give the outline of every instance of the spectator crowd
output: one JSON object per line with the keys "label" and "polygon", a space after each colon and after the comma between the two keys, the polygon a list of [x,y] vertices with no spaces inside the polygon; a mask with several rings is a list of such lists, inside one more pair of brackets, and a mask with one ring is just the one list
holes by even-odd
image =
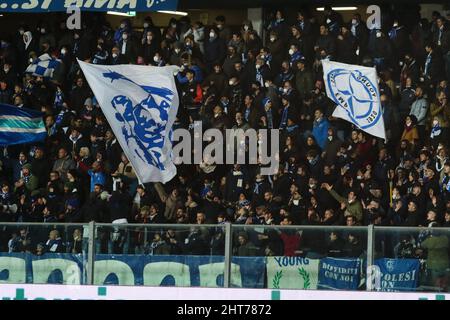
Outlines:
{"label": "spectator crowd", "polygon": [[[209,27],[187,17],[172,19],[166,27],[156,27],[149,16],[142,25],[133,25],[133,20],[125,18],[115,30],[101,18],[83,20],[83,29],[68,31],[64,22],[54,29],[44,21],[37,28],[24,24],[10,36],[2,38],[0,53],[0,103],[43,111],[48,137],[41,143],[0,148],[0,222],[60,222],[77,223],[94,221],[102,223],[189,224],[291,225],[364,226],[371,224],[383,226],[450,226],[450,161],[449,157],[450,91],[450,23],[438,12],[434,12],[432,20],[418,19],[413,24],[391,14],[384,18],[382,26],[369,30],[359,14],[354,14],[351,21],[344,21],[340,14],[327,7],[318,17],[300,9],[292,22],[285,19],[282,11],[276,11],[265,19],[263,36],[254,29],[251,21],[243,21],[241,26],[229,26],[225,16],[218,16]],[[167,184],[139,184],[132,166],[122,151],[75,59],[101,65],[134,64],[155,66],[178,65],[181,71],[175,75],[181,103],[174,127],[192,130],[200,120],[204,129],[280,129],[280,170],[273,176],[261,176],[259,165],[179,165],[177,176]],[[387,141],[379,140],[332,116],[335,105],[326,95],[321,64],[322,59],[377,67]],[[363,250],[364,237],[355,233],[320,235],[309,232],[275,231],[256,235],[244,232],[236,234],[236,255],[293,255],[321,251],[336,256],[359,256]],[[105,228],[99,232],[101,251],[123,252],[125,244],[136,252],[161,253],[223,254],[223,231],[200,229],[177,232],[175,228],[149,234],[136,228],[129,232]],[[32,247],[29,230],[0,227],[0,251],[62,252],[58,230],[51,230],[50,236]],[[27,66],[45,53],[61,62],[50,79],[25,73]],[[69,252],[79,252],[82,229],[73,229],[67,237],[72,238]],[[392,242],[392,253],[410,249],[409,243],[400,248]]]}

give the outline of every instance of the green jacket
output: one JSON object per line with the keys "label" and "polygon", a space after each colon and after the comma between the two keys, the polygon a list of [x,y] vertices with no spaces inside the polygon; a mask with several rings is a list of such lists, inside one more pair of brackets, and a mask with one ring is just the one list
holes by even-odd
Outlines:
{"label": "green jacket", "polygon": [[361,204],[360,201],[356,201],[350,204],[347,198],[345,198],[338,194],[335,190],[332,189],[328,192],[340,203],[345,203],[346,205],[345,216],[353,215],[356,218],[358,222],[362,222],[363,214],[363,209]]}
{"label": "green jacket", "polygon": [[38,188],[38,178],[36,177],[37,176],[31,175],[28,180],[28,183],[25,184],[26,189],[31,193]]}
{"label": "green jacket", "polygon": [[38,178],[36,176],[32,175],[29,178],[27,183],[25,183],[25,188],[32,194],[37,188],[38,190]]}
{"label": "green jacket", "polygon": [[314,89],[314,82],[313,78],[312,73],[307,70],[303,70],[305,71],[297,71],[296,76],[296,78],[295,82],[296,88],[300,95],[300,98],[303,98],[306,93],[308,93]]}
{"label": "green jacket", "polygon": [[421,247],[427,249],[428,252],[427,261],[428,268],[432,270],[446,270],[449,266],[449,255],[448,257],[449,240],[447,236],[441,235],[443,236],[433,236],[429,237],[424,241],[422,242]]}

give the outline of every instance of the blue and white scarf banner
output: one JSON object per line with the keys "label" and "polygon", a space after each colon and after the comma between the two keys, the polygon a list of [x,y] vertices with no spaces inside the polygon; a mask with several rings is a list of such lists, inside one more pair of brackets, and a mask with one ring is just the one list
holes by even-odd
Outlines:
{"label": "blue and white scarf banner", "polygon": [[47,53],[46,53],[42,55],[31,64],[30,64],[26,70],[26,73],[30,73],[35,76],[38,76],[46,78],[53,78],[54,71],[60,66],[61,62],[61,60],[53,58]]}
{"label": "blue and white scarf banner", "polygon": [[173,74],[179,68],[175,66],[158,67],[131,65],[99,66],[78,61],[83,72],[103,112],[124,152],[131,163],[141,183],[156,182],[166,183],[174,177],[177,171],[172,159],[172,151],[171,130],[177,114],[179,103],[179,99]]}
{"label": "blue and white scarf banner", "polygon": [[345,64],[326,60],[322,60],[324,79],[327,95],[337,106],[333,114],[334,117],[340,118],[350,122],[360,129],[374,136],[386,140],[385,128],[382,109],[380,99],[380,93],[378,85],[376,68],[362,67],[363,66]]}

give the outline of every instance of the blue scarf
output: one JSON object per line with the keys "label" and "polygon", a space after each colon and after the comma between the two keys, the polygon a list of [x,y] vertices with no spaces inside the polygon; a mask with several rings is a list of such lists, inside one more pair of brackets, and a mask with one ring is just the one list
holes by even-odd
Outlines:
{"label": "blue scarf", "polygon": [[244,113],[244,117],[247,122],[248,122],[250,113],[251,112],[251,108],[246,108]]}
{"label": "blue scarf", "polygon": [[273,118],[272,109],[270,109],[266,111],[267,119],[268,130],[269,129],[273,129]]}
{"label": "blue scarf", "polygon": [[253,192],[255,193],[253,194],[258,194],[259,196],[260,192],[260,189],[263,183],[262,181],[260,182],[255,182],[255,186]]}
{"label": "blue scarf", "polygon": [[425,63],[424,74],[427,75],[428,75],[429,67],[430,64],[432,59],[431,57],[431,53],[429,54],[428,55]]}
{"label": "blue scarf", "polygon": [[256,70],[256,81],[262,86],[264,86],[264,81],[263,76],[261,72],[262,67]]}
{"label": "blue scarf", "polygon": [[55,96],[54,105],[54,109],[56,109],[58,110],[62,108],[63,101],[64,99],[64,95],[62,91],[58,90],[57,89]]}
{"label": "blue scarf", "polygon": [[291,133],[300,126],[296,125],[293,125],[291,126],[287,126],[286,129],[288,133]]}
{"label": "blue scarf", "polygon": [[432,127],[430,136],[432,139],[437,137],[441,134],[442,130],[441,126],[438,124]]}
{"label": "blue scarf", "polygon": [[300,51],[296,51],[291,57],[290,62],[291,68],[295,63],[296,62],[301,59],[304,58],[302,54],[301,55]]}
{"label": "blue scarf", "polygon": [[282,117],[280,125],[280,129],[285,129],[287,125],[288,116],[289,106],[285,107],[284,107],[282,115]]}

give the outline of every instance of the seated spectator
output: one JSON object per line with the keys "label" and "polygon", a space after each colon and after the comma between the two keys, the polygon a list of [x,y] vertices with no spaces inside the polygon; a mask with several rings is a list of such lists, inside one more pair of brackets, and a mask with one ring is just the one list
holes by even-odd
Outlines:
{"label": "seated spectator", "polygon": [[64,252],[64,245],[58,230],[53,230],[51,231],[50,231],[48,239],[46,243],[45,244],[45,251],[51,253],[60,253]]}

